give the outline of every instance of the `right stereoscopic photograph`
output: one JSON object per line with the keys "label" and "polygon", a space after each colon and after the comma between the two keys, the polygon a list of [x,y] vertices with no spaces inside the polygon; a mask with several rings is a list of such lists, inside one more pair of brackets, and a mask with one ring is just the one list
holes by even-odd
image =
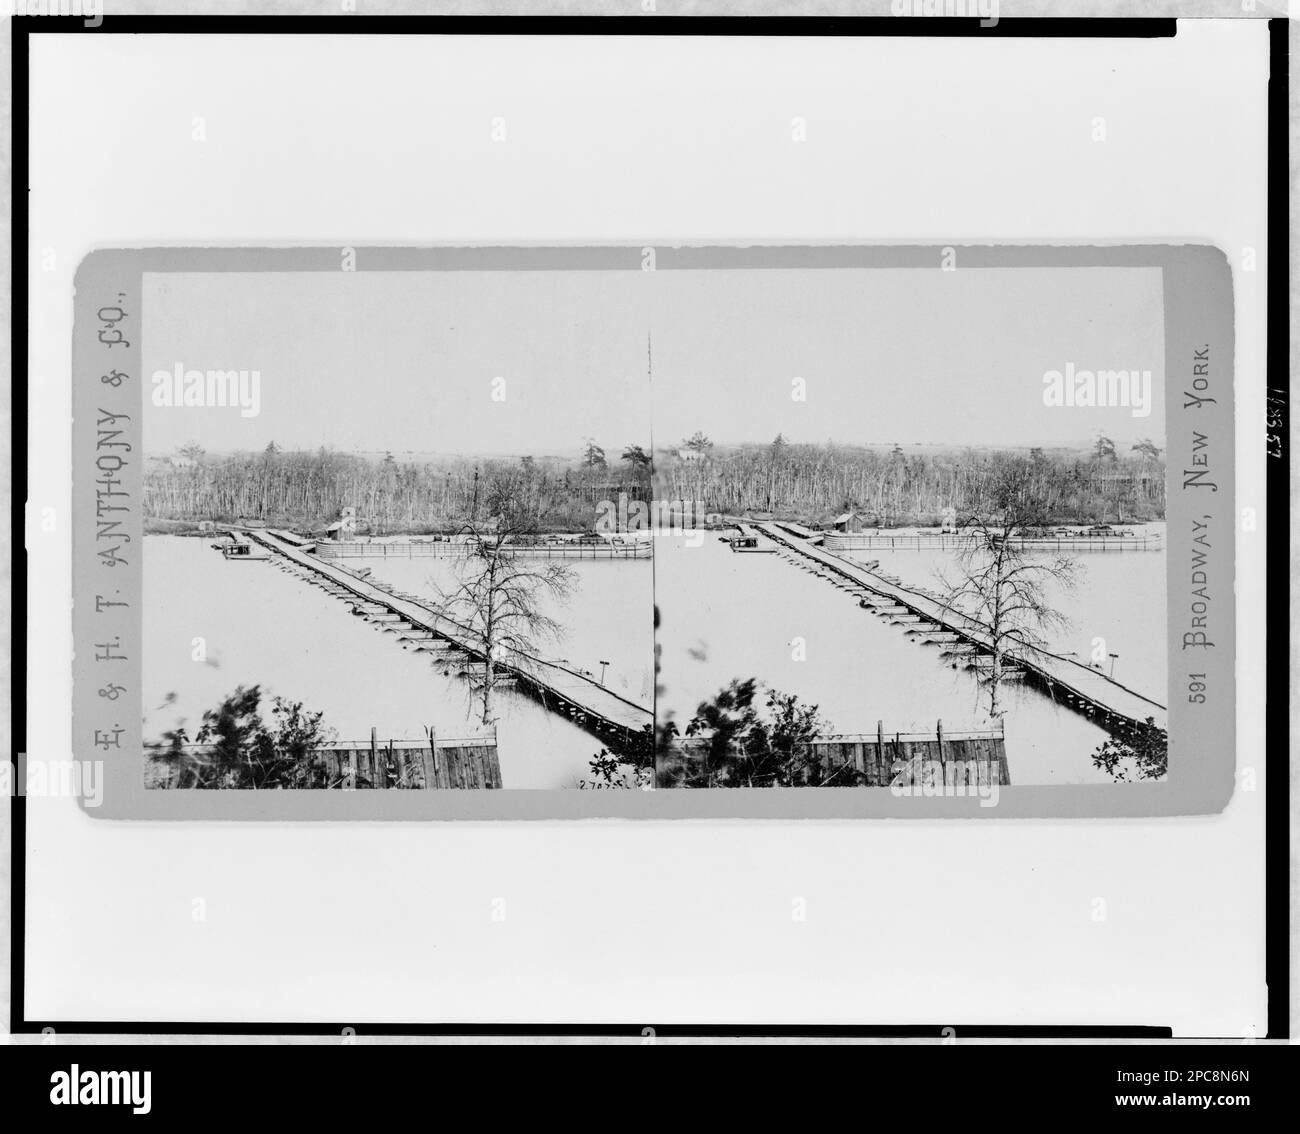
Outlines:
{"label": "right stereoscopic photograph", "polygon": [[[1090,785],[1163,781],[1169,773],[1166,311],[1164,275],[1157,266],[969,266],[959,249],[937,249],[926,266],[684,266],[658,274],[651,369],[655,491],[663,521],[655,543],[657,784],[661,788],[889,787],[895,795],[975,795],[990,805],[1010,785]],[[1191,458],[1178,454],[1180,483]]]}

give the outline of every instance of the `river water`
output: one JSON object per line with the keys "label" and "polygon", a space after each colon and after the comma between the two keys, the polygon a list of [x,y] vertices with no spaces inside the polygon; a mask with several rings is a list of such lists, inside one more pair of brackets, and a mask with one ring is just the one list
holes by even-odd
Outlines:
{"label": "river water", "polygon": [[[817,705],[836,733],[874,733],[879,719],[887,731],[932,731],[941,718],[947,731],[988,726],[987,699],[974,677],[856,605],[856,599],[775,554],[735,554],[711,532],[655,539],[655,561],[581,560],[569,562],[575,584],[567,602],[543,596],[542,608],[564,626],[561,638],[539,642],[540,652],[598,676],[622,695],[649,706],[653,690],[653,603],[660,605],[662,662],[659,712],[685,726],[698,705],[733,679],[751,677]],[[445,738],[480,732],[467,683],[348,612],[344,603],[265,562],[227,561],[203,539],[151,535],[145,539],[144,683],[145,737],[152,740],[183,722],[193,731],[203,713],[242,683],[318,708],[341,739],[367,738],[375,726],[381,739],[420,739],[430,724]],[[1116,654],[1115,679],[1165,704],[1165,552],[1079,553],[1080,577],[1076,591],[1059,599],[1071,622],[1048,635],[1051,648],[1089,661],[1097,637]],[[1088,756],[1106,738],[1103,730],[1029,686],[1004,685],[1006,745],[1013,784],[1102,783]],[[573,788],[600,747],[599,740],[523,695],[501,690],[496,708],[503,783],[506,788]],[[456,585],[456,559],[349,559],[402,590],[436,599]],[[937,574],[954,566],[947,552],[856,553],[911,584],[937,588]]]}
{"label": "river water", "polygon": [[[698,704],[735,678],[753,677],[817,706],[836,732],[874,734],[879,719],[887,731],[933,731],[940,718],[948,731],[989,726],[987,696],[972,673],[950,667],[933,646],[923,646],[857,605],[857,599],[775,554],[736,554],[709,532],[702,537],[656,539],[656,594],[661,613],[662,687],[658,708],[684,727]],[[1119,653],[1114,677],[1165,704],[1165,552],[1079,553],[1080,575],[1076,589],[1061,601],[1071,623],[1047,637],[1057,652],[1077,652],[1086,665],[1096,636],[1106,638],[1106,651]],[[1032,688],[1008,682],[1003,687],[1007,755],[1013,785],[1108,782],[1092,765],[1089,754],[1107,737],[1102,729]],[[953,557],[943,552],[871,552],[857,553],[861,559],[881,559],[881,569],[908,582],[938,589],[935,571],[954,569]]]}
{"label": "river water", "polygon": [[[395,637],[350,614],[345,603],[264,561],[240,562],[224,559],[205,539],[149,535],[144,542],[144,736],[151,741],[184,721],[192,734],[205,710],[214,707],[240,684],[263,686],[263,716],[270,719],[269,696],[280,695],[322,712],[340,739],[368,738],[373,725],[380,739],[420,739],[429,724],[443,737],[463,737],[480,733],[466,680],[439,672],[428,656],[402,649]],[[566,627],[562,639],[539,642],[540,652],[600,675],[600,660],[608,661],[605,682],[617,691],[649,706],[653,692],[652,562],[585,560],[571,563],[576,584],[568,604],[547,602],[548,612]],[[495,707],[504,788],[571,788],[588,770],[589,760],[602,748],[598,739],[523,695],[499,690]],[[409,592],[436,597],[438,588],[453,585],[454,560],[347,560],[349,568],[372,567],[377,577]]]}

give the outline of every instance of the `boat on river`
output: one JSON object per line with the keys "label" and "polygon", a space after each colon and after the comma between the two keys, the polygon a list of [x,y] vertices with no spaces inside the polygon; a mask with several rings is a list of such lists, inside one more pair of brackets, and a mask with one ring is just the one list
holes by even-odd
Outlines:
{"label": "boat on river", "polygon": [[265,548],[250,541],[247,537],[237,533],[232,533],[231,541],[221,546],[221,551],[224,558],[233,561],[269,560],[272,554]]}

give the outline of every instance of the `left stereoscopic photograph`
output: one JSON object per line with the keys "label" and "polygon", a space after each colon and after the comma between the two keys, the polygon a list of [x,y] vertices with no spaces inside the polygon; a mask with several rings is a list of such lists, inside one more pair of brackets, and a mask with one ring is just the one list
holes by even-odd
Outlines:
{"label": "left stereoscopic photograph", "polygon": [[297,274],[247,271],[144,273],[138,302],[145,327],[140,359],[142,609],[139,666],[143,776],[149,789],[585,789],[636,786],[652,777],[653,607],[651,542],[625,520],[650,493],[647,343],[634,274],[575,271],[353,272],[343,250],[338,271]]}

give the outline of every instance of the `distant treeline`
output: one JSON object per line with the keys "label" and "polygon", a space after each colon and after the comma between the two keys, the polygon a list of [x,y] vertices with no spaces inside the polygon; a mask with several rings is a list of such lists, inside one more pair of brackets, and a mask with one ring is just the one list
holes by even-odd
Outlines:
{"label": "distant treeline", "polygon": [[1165,507],[1165,465],[1159,448],[1147,441],[1123,453],[1106,438],[1100,438],[1092,452],[1035,449],[1012,452],[969,449],[908,454],[901,446],[883,450],[835,444],[793,444],[784,441],[722,449],[697,435],[682,449],[655,455],[656,495],[662,498],[701,500],[707,512],[739,513],[760,510],[817,524],[849,510],[858,511],[866,522],[881,526],[940,523],[947,508],[963,517],[978,506],[986,487],[1009,460],[1025,463],[1026,491],[1040,504],[1045,522],[1127,522],[1163,519]]}
{"label": "distant treeline", "polygon": [[201,520],[232,522],[250,520],[316,531],[338,518],[342,507],[356,508],[358,531],[366,535],[453,530],[471,518],[486,519],[493,486],[505,484],[524,512],[542,529],[579,531],[592,528],[599,503],[625,492],[629,499],[649,499],[649,459],[642,449],[629,446],[630,459],[606,459],[602,449],[590,443],[576,462],[555,458],[453,458],[423,461],[400,460],[390,455],[382,460],[331,451],[289,452],[270,447],[260,454],[209,455],[191,446],[175,457],[148,460],[144,481],[145,512],[149,520],[194,523]]}
{"label": "distant treeline", "polygon": [[[346,507],[356,508],[359,533],[380,534],[453,530],[470,519],[486,519],[493,490],[505,488],[526,515],[542,530],[577,531],[593,527],[601,501],[651,499],[651,459],[645,450],[631,445],[616,459],[589,442],[579,458],[513,458],[377,459],[332,451],[287,452],[271,447],[259,454],[209,455],[192,446],[174,457],[149,460],[145,476],[145,513],[153,521],[252,520],[307,529],[324,528]],[[1128,522],[1164,519],[1165,464],[1160,450],[1149,442],[1122,452],[1103,437],[1092,452],[1034,449],[1026,451],[955,450],[914,453],[832,444],[775,443],[724,448],[697,434],[685,448],[655,454],[653,495],[660,500],[700,501],[707,512],[767,511],[809,523],[823,523],[844,512],[857,510],[868,525],[938,524],[950,508],[961,518],[977,508],[986,487],[1011,460],[1024,465],[1027,493],[1040,504],[1045,522]]]}

